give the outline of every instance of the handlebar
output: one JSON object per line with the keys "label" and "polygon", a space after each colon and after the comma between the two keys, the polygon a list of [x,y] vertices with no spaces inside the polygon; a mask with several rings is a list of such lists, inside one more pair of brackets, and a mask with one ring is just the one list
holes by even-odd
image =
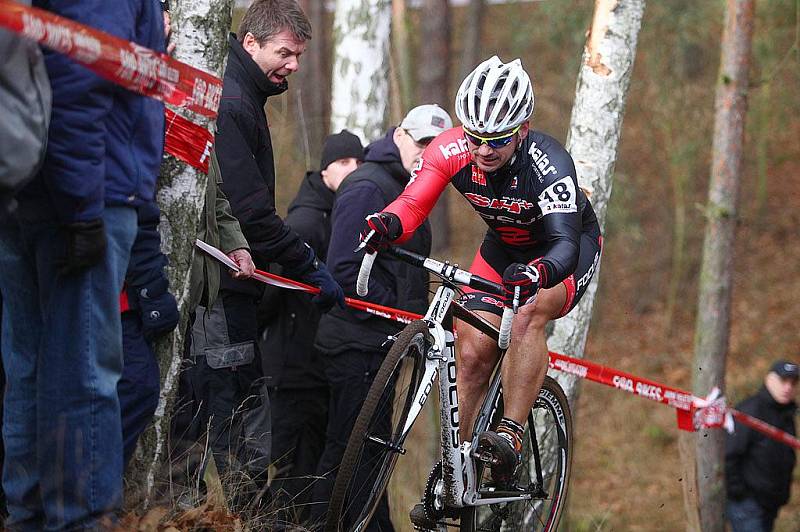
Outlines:
{"label": "handlebar", "polygon": [[[423,268],[439,276],[448,281],[467,286],[477,290],[494,294],[502,297],[505,293],[502,285],[494,282],[472,273],[461,269],[447,262],[443,262],[397,247],[389,247],[386,252],[405,262],[415,266]],[[498,345],[501,349],[507,349],[510,342],[512,320],[519,300],[519,288],[516,289],[513,308],[505,308],[501,320]],[[356,285],[356,292],[361,297],[368,295],[368,285],[369,277],[376,255],[375,253],[366,253],[361,264]]]}

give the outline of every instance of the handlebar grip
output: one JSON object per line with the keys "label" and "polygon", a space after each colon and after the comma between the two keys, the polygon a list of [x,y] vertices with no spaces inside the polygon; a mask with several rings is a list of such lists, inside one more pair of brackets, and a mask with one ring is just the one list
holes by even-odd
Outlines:
{"label": "handlebar grip", "polygon": [[510,341],[511,333],[511,329],[514,313],[513,309],[506,307],[503,311],[498,338],[498,345],[500,349],[504,350],[508,348]]}
{"label": "handlebar grip", "polygon": [[368,294],[368,286],[369,278],[374,261],[377,255],[376,253],[366,253],[364,256],[360,267],[356,285],[356,292],[358,296],[363,297]]}

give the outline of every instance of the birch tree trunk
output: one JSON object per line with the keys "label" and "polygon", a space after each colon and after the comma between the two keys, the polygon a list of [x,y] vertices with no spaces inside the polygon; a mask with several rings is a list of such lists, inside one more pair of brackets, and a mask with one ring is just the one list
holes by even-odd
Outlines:
{"label": "birch tree trunk", "polygon": [[[145,432],[127,478],[145,499],[146,506],[152,496],[156,482],[163,469],[166,452],[166,441],[169,428],[169,414],[177,389],[177,380],[187,319],[186,303],[189,292],[189,274],[200,217],[205,197],[207,176],[194,168],[170,156],[165,156],[158,184],[157,200],[162,213],[160,226],[162,249],[169,259],[168,273],[171,288],[176,296],[181,313],[180,323],[173,334],[158,343],[157,352],[162,375],[161,392],[153,427]],[[231,25],[233,0],[181,0],[172,4],[172,40],[177,43],[175,54],[176,59],[213,74],[221,78],[227,53],[227,37]],[[180,108],[177,112],[199,125],[212,128],[212,120]]]}
{"label": "birch tree trunk", "polygon": [[[422,48],[419,52],[419,95],[418,102],[422,104],[435,103],[446,109],[451,109],[452,97],[448,95],[451,53],[450,46],[451,22],[449,0],[424,0],[422,4],[421,30],[422,34]],[[449,193],[443,193],[429,216],[433,233],[433,244],[432,249],[434,255],[445,255],[449,251],[451,226],[449,215]]]}
{"label": "birch tree trunk", "polygon": [[[729,343],[733,253],[741,172],[750,60],[754,18],[754,0],[727,0],[721,47],[720,71],[716,89],[714,133],[709,196],[706,208],[707,221],[700,278],[694,349],[693,393],[704,397],[714,385],[724,390],[726,355]],[[696,446],[697,490],[701,529],[705,532],[724,531],[725,488],[724,483],[724,432],[718,429],[699,430],[695,436]]]}
{"label": "birch tree trunk", "polygon": [[384,133],[388,102],[389,52],[391,17],[391,0],[337,0],[332,38],[334,49],[332,80],[331,131],[337,132],[345,127],[367,142],[377,139]]}
{"label": "birch tree trunk", "polygon": [[[576,93],[566,146],[574,159],[579,183],[587,192],[602,229],[605,225],[606,211],[612,188],[612,181],[627,95],[634,63],[638,35],[645,6],[645,0],[596,0],[592,24],[586,45],[577,83]],[[548,342],[548,349],[577,357],[583,357],[599,274],[596,268],[592,281],[580,302],[568,315],[556,321]],[[578,394],[577,379],[562,372],[554,372],[554,376],[564,389],[574,410]]]}

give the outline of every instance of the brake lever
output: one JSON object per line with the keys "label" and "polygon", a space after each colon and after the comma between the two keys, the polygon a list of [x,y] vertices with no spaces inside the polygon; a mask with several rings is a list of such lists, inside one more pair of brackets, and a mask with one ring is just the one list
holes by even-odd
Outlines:
{"label": "brake lever", "polygon": [[375,232],[373,228],[367,235],[352,252],[356,253],[362,250],[366,247],[367,243],[370,239],[370,238],[374,236]]}
{"label": "brake lever", "polygon": [[513,301],[512,302],[512,309],[514,314],[518,313],[519,304],[520,300],[520,288],[521,287],[517,286],[515,288]]}

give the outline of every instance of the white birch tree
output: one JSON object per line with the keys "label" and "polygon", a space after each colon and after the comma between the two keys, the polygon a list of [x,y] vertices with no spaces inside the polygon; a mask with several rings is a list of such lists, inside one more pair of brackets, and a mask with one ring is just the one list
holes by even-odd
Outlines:
{"label": "white birch tree", "polygon": [[[645,0],[597,0],[589,35],[587,39],[578,79],[575,98],[566,146],[574,159],[579,183],[589,196],[602,230],[604,226],[624,114],[627,93],[633,68],[638,36],[645,7]],[[577,307],[566,316],[556,321],[548,342],[549,350],[583,358],[599,273],[595,271],[593,280]],[[577,378],[557,371],[552,373],[564,389],[574,409],[577,397]]]}
{"label": "white birch tree", "polygon": [[389,53],[391,18],[391,0],[337,0],[334,18],[333,38],[334,54],[332,76],[331,132],[346,128],[367,142],[377,139],[384,133],[389,97]]}
{"label": "white birch tree", "polygon": [[[158,184],[157,200],[162,212],[160,228],[162,240],[162,249],[169,259],[168,271],[171,289],[176,296],[181,313],[181,320],[174,333],[159,343],[157,350],[162,376],[161,393],[153,425],[143,436],[135,461],[128,476],[147,500],[151,497],[166,454],[166,441],[169,428],[169,414],[177,389],[177,376],[181,361],[187,316],[185,306],[189,293],[189,274],[197,231],[206,191],[207,176],[193,167],[170,156],[165,156]],[[222,78],[227,51],[227,37],[231,26],[233,0],[182,0],[172,3],[172,39],[177,45],[174,58]],[[213,128],[213,121],[199,114],[183,109],[175,109],[179,114],[204,127]]]}

